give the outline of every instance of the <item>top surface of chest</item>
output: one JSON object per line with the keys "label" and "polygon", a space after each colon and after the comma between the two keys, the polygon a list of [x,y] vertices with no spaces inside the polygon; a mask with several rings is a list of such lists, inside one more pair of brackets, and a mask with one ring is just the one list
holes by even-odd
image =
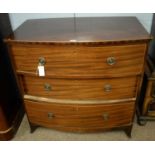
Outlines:
{"label": "top surface of chest", "polygon": [[125,41],[146,40],[150,39],[150,37],[143,27],[135,17],[86,17],[82,18],[72,18],[42,19],[28,20],[21,25],[6,41],[19,42],[71,42],[106,42]]}

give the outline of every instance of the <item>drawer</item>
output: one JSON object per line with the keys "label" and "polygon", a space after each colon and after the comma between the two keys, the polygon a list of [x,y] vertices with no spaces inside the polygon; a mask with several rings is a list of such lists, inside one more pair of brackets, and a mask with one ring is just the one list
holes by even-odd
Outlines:
{"label": "drawer", "polygon": [[142,71],[144,60],[143,58],[145,54],[146,48],[146,44],[131,45],[113,46],[96,46],[68,45],[64,46],[62,45],[58,46],[46,45],[35,45],[12,45],[11,49],[15,64],[18,73],[27,73],[37,75],[37,67],[40,61],[45,61],[44,68],[45,66],[45,72],[46,76],[57,77],[84,77],[88,78],[93,77],[117,77],[127,75],[131,75],[140,74]]}
{"label": "drawer", "polygon": [[21,78],[24,90],[24,93],[28,95],[44,97],[50,98],[61,99],[91,99],[89,100],[96,99],[102,99],[106,100],[113,99],[117,99],[130,98],[135,97],[136,93],[137,82],[137,78],[135,77],[121,78],[101,79],[91,80],[93,79],[83,79],[79,80],[73,79],[56,79],[42,78],[30,76],[20,76]]}
{"label": "drawer", "polygon": [[37,102],[25,100],[25,105],[26,109],[30,122],[34,124],[38,124],[47,127],[65,127],[86,128],[90,127],[105,128],[110,128],[123,125],[131,124],[134,112],[134,103],[132,102],[128,102],[120,104],[121,103],[115,104],[107,104],[101,105],[103,104],[93,105],[77,105],[79,104],[74,105],[58,104],[53,103]]}

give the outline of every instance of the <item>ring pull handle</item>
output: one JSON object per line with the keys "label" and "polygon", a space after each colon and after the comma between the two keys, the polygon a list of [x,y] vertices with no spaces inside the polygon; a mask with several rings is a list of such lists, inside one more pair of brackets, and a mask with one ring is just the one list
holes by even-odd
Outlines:
{"label": "ring pull handle", "polygon": [[47,91],[51,91],[52,89],[51,84],[47,83],[45,83],[44,86],[44,90]]}
{"label": "ring pull handle", "polygon": [[48,119],[52,119],[54,116],[54,114],[50,112],[49,111],[47,115]]}
{"label": "ring pull handle", "polygon": [[106,92],[110,92],[112,90],[112,86],[110,84],[106,84],[104,87],[104,91]]}
{"label": "ring pull handle", "polygon": [[108,57],[107,59],[107,63],[108,65],[112,65],[116,64],[116,58],[114,57]]}
{"label": "ring pull handle", "polygon": [[44,57],[40,57],[39,60],[39,65],[44,66],[46,62],[46,61]]}

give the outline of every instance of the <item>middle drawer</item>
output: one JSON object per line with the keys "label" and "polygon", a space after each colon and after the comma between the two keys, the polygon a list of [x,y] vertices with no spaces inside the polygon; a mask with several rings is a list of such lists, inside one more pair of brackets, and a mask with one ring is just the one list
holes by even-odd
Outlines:
{"label": "middle drawer", "polygon": [[84,100],[91,99],[89,100],[96,99],[108,99],[106,100],[113,99],[119,99],[135,97],[136,93],[137,77],[118,78],[106,79],[84,79],[80,80],[72,79],[51,79],[43,77],[22,76],[19,77],[22,81],[24,92],[26,94],[36,96],[51,98],[60,99],[86,99]]}

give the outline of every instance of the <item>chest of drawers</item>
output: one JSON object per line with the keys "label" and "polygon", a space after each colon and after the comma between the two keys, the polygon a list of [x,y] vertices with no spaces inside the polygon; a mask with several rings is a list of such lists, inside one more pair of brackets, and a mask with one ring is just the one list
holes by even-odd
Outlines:
{"label": "chest of drawers", "polygon": [[[60,130],[78,132],[93,132],[114,129],[124,129],[128,136],[131,136],[132,123],[135,111],[136,100],[141,86],[141,81],[143,74],[144,62],[148,44],[150,37],[135,17],[112,17],[100,18],[95,18],[83,18],[45,19],[29,20],[24,23],[10,36],[5,40],[8,45],[19,84],[23,97],[25,106],[32,133],[37,126],[42,126]],[[44,71],[44,75],[40,76]]]}

